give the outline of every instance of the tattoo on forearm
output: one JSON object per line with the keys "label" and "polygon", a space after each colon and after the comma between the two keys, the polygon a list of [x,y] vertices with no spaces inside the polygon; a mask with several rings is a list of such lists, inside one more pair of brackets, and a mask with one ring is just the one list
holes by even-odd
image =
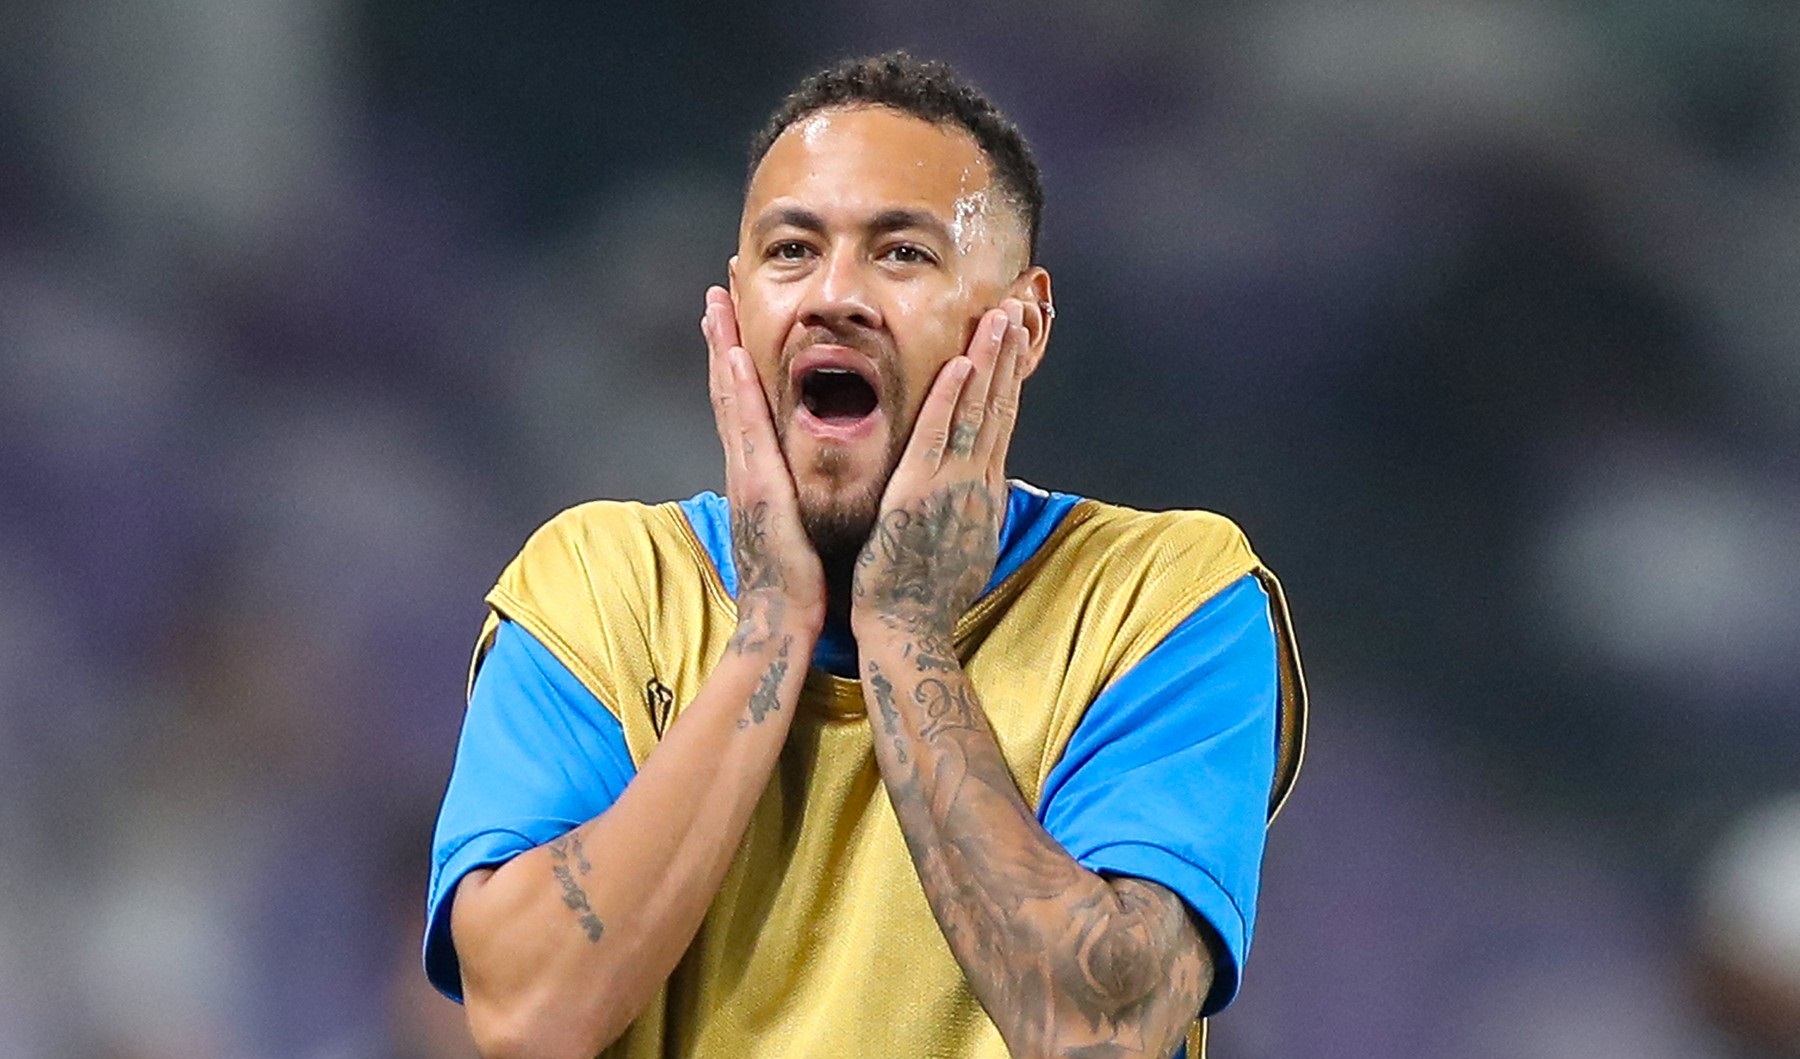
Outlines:
{"label": "tattoo on forearm", "polygon": [[576,875],[586,877],[593,867],[585,854],[582,840],[578,834],[571,832],[547,843],[546,848],[553,860],[552,873],[563,889],[562,902],[575,914],[590,943],[598,942],[605,930],[602,922],[592,907],[587,894],[577,880]]}
{"label": "tattoo on forearm", "polygon": [[[879,709],[905,735],[881,769],[927,899],[975,993],[999,1026],[1013,1054],[1058,1054],[1101,1057],[1173,1053],[1210,987],[1212,967],[1182,900],[1157,884],[1135,879],[1104,880],[1078,865],[1042,828],[1018,791],[966,674],[926,669],[920,658],[937,656],[921,650],[908,653],[920,672],[889,677],[873,659],[864,664]],[[910,762],[898,753],[908,745],[915,751]]]}
{"label": "tattoo on forearm", "polygon": [[789,636],[784,638],[775,658],[763,672],[758,685],[749,698],[747,705],[750,717],[738,721],[739,729],[746,728],[752,723],[761,724],[770,712],[780,711],[780,685],[789,668],[789,651],[793,638]]}
{"label": "tattoo on forearm", "polygon": [[928,649],[922,648],[911,656],[917,669],[921,672],[935,671],[940,672],[956,672],[960,670],[960,663],[952,656],[942,655],[931,653]]}
{"label": "tattoo on forearm", "polygon": [[868,665],[870,685],[874,693],[878,708],[882,716],[885,730],[892,743],[897,762],[902,765],[908,764],[908,756],[899,729],[899,714],[893,698],[893,686],[873,660]]}
{"label": "tattoo on forearm", "polygon": [[913,690],[912,698],[924,709],[924,722],[920,729],[920,737],[927,742],[935,742],[951,730],[976,730],[975,708],[970,699],[971,692],[964,678],[943,679],[931,677],[920,680]]}
{"label": "tattoo on forearm", "polygon": [[[882,654],[886,669],[865,651],[864,678],[887,738],[877,740],[877,763],[929,904],[970,985],[1015,1055],[1055,1054],[1094,1057],[1173,1053],[1210,986],[1211,964],[1182,900],[1157,884],[1133,879],[1107,880],[1078,865],[1043,829],[1019,792],[976,693],[954,652],[953,630],[994,571],[1002,503],[982,481],[955,482],[880,516],[856,564],[852,603],[899,655]],[[973,443],[973,436],[958,431],[948,441],[962,455]]]}

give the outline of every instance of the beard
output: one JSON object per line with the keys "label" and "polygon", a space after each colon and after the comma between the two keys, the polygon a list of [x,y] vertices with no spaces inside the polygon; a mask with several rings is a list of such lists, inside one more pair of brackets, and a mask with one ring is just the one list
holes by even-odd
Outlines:
{"label": "beard", "polygon": [[816,552],[827,569],[846,567],[853,562],[865,545],[873,531],[887,486],[904,451],[909,431],[895,430],[890,442],[884,469],[874,480],[858,485],[844,481],[850,462],[844,454],[827,450],[819,455],[813,466],[815,474],[833,483],[829,486],[810,485],[799,488],[797,497],[802,524]]}

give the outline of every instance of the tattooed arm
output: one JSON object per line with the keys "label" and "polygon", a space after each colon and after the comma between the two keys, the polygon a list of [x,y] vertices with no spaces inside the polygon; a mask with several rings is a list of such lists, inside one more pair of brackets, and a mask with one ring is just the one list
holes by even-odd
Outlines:
{"label": "tattooed arm", "polygon": [[727,460],[727,489],[733,509],[733,544],[739,575],[739,627],[708,679],[610,808],[575,829],[492,870],[474,870],[459,884],[451,911],[451,928],[462,969],[467,1016],[483,1056],[593,1056],[622,1034],[667,978],[691,942],[731,862],[781,750],[826,608],[822,572],[799,523],[791,482],[774,440],[760,386],[736,345],[735,328],[719,291],[710,294],[705,330],[712,353],[712,393]]}
{"label": "tattooed arm", "polygon": [[462,968],[466,1011],[482,1055],[593,1055],[619,1036],[654,995],[686,949],[720,884],[783,743],[804,667],[791,664],[811,650],[805,629],[795,628],[773,643],[727,652],[693,702],[689,704],[614,804],[573,831],[512,859],[497,869],[473,871],[458,885],[450,917]]}
{"label": "tattooed arm", "polygon": [[1211,986],[1212,964],[1183,901],[1158,883],[1132,878],[1106,878],[1081,867],[1043,830],[1012,780],[971,686],[944,644],[895,636],[862,639],[864,683],[878,715],[877,759],[928,901],[965,975],[1015,1056],[1164,1056],[1172,1054]]}
{"label": "tattooed arm", "polygon": [[1029,338],[1018,302],[1007,302],[1004,312],[985,315],[966,355],[941,371],[886,495],[876,528],[857,565],[852,611],[879,766],[929,904],[972,988],[1015,1056],[1164,1056],[1173,1054],[1211,985],[1213,967],[1197,928],[1181,899],[1154,881],[1099,876],[1076,863],[1040,825],[1014,783],[976,695],[953,650],[952,630],[993,571],[1005,484],[1001,469],[1017,405],[1021,359]]}

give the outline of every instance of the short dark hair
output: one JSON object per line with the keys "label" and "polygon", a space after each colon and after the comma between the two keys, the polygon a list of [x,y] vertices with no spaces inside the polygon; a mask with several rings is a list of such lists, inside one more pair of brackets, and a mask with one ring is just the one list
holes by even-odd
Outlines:
{"label": "short dark hair", "polygon": [[885,106],[936,125],[952,125],[967,132],[986,156],[1001,193],[1022,216],[1028,232],[1028,255],[1035,261],[1044,198],[1040,172],[1020,131],[988,98],[943,62],[918,59],[901,50],[877,56],[844,59],[805,78],[782,102],[751,142],[748,174],[751,178],[776,139],[791,125],[819,111],[838,107]]}

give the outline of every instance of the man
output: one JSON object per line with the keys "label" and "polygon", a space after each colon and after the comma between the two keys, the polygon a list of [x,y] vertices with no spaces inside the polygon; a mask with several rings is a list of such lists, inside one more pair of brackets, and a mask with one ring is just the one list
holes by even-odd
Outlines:
{"label": "man", "polygon": [[726,461],[726,492],[659,506],[594,502],[563,513],[538,532],[500,578],[476,655],[468,717],[436,835],[425,964],[438,988],[464,1001],[477,1043],[487,1055],[902,1056],[1175,1055],[1196,1019],[1230,1001],[1250,936],[1264,826],[1297,768],[1303,695],[1280,593],[1229,521],[1196,511],[1147,514],[1009,483],[1002,472],[1023,382],[1041,363],[1054,317],[1049,273],[1032,263],[1043,194],[1018,131],[945,67],[898,54],[843,63],[803,82],[756,141],[729,288],[707,291],[704,320],[713,406]]}

